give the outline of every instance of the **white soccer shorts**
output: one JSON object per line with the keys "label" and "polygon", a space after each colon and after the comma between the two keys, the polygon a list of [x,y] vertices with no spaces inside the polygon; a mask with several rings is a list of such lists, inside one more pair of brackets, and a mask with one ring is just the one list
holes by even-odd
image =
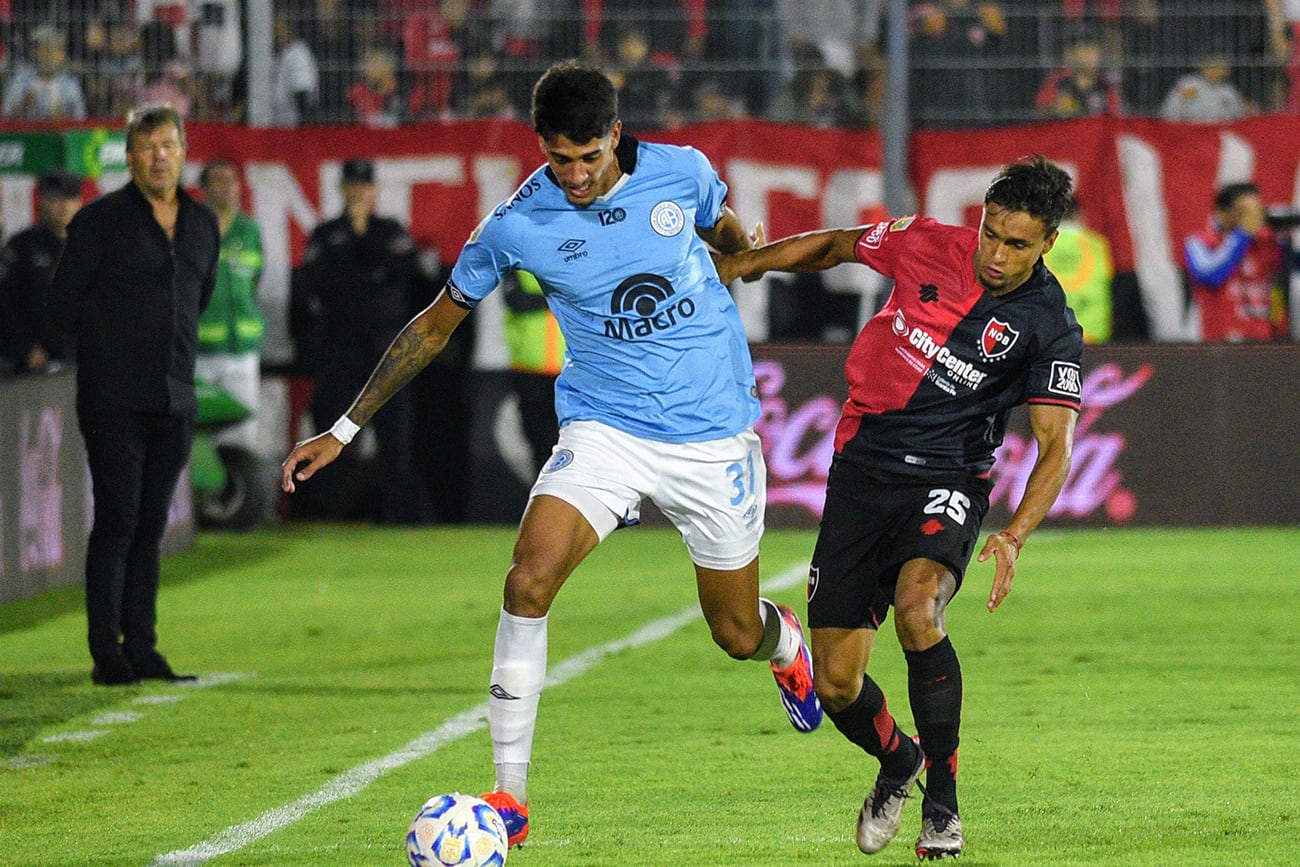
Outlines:
{"label": "white soccer shorts", "polygon": [[766,471],[759,438],[751,429],[728,438],[692,443],[665,443],[639,438],[594,421],[577,421],[566,425],[532,489],[531,496],[548,495],[564,500],[580,511],[602,540],[619,527],[639,522],[641,500],[649,497],[680,532],[694,563],[708,569],[731,570],[742,568],[757,556],[763,531],[766,499]]}

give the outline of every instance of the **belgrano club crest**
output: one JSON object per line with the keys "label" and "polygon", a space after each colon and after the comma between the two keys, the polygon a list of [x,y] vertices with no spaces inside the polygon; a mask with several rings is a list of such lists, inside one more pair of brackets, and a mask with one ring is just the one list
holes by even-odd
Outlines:
{"label": "belgrano club crest", "polygon": [[981,336],[980,345],[980,354],[985,361],[991,361],[1002,357],[1012,348],[1021,333],[1011,328],[1008,323],[993,317],[986,325]]}

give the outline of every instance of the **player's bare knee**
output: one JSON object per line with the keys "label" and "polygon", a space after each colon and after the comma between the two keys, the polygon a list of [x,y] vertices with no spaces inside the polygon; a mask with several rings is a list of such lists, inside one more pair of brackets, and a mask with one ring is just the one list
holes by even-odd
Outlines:
{"label": "player's bare knee", "polygon": [[814,667],[814,689],[824,709],[832,713],[842,711],[854,702],[860,690],[862,681],[860,677],[837,676],[833,671],[825,671]]}
{"label": "player's bare knee", "polygon": [[554,591],[551,583],[527,568],[517,563],[510,569],[506,579],[504,591],[504,606],[506,611],[516,616],[533,618],[545,616],[554,597]]}

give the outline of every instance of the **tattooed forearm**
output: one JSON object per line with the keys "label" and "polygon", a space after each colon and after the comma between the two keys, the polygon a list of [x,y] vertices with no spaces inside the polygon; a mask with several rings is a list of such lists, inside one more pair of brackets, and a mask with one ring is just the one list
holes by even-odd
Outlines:
{"label": "tattooed forearm", "polygon": [[446,337],[421,327],[421,319],[417,318],[407,325],[397,336],[371,375],[366,385],[347,414],[357,425],[364,425],[395,394],[411,380],[442,350],[446,343]]}

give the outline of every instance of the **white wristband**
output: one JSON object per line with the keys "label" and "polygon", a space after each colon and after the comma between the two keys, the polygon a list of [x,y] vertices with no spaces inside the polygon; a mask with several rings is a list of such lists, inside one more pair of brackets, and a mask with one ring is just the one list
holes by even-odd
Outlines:
{"label": "white wristband", "polygon": [[345,415],[339,418],[330,429],[329,433],[343,445],[349,444],[361,428]]}

